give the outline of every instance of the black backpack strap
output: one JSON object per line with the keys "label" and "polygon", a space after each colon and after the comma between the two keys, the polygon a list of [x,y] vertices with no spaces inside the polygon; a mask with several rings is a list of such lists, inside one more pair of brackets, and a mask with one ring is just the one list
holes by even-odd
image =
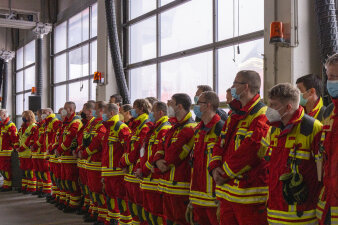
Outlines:
{"label": "black backpack strap", "polygon": [[218,121],[215,127],[214,132],[217,136],[220,136],[221,134],[221,132],[225,123],[223,120],[219,120],[221,121]]}
{"label": "black backpack strap", "polygon": [[262,108],[266,105],[261,101],[259,101],[252,109],[250,112],[250,115],[252,115],[256,113]]}
{"label": "black backpack strap", "polygon": [[326,109],[326,108],[324,105],[320,110],[317,117],[317,120],[322,121],[323,120],[323,116]]}
{"label": "black backpack strap", "polygon": [[334,108],[334,104],[332,102],[331,104],[327,106],[323,114],[323,120],[329,117],[331,114]]}
{"label": "black backpack strap", "polygon": [[304,115],[301,122],[300,133],[304,135],[304,136],[308,136],[312,133],[315,120],[313,117],[309,116],[306,114],[304,114]]}
{"label": "black backpack strap", "polygon": [[117,121],[117,123],[115,125],[114,130],[115,132],[118,131],[120,127],[123,123],[122,121]]}

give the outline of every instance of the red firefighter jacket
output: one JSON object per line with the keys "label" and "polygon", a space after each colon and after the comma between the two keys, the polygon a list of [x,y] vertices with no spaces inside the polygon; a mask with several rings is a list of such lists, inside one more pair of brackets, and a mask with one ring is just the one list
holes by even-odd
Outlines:
{"label": "red firefighter jacket", "polygon": [[209,172],[212,174],[213,169],[220,167],[224,170],[224,178],[229,179],[225,184],[216,186],[216,194],[218,198],[233,202],[245,204],[249,204],[266,203],[268,188],[265,181],[266,177],[266,163],[262,159],[266,152],[268,145],[264,139],[268,133],[269,127],[266,123],[267,119],[265,115],[266,107],[260,100],[260,96],[256,95],[247,105],[239,109],[233,106],[232,113],[228,118],[223,128],[220,142],[214,147],[213,156],[209,165]]}
{"label": "red firefighter jacket", "polygon": [[[266,159],[269,163],[268,172],[269,170],[268,180],[269,188],[268,211],[268,222],[271,224],[316,224],[316,217],[315,210],[321,183],[318,182],[315,158],[315,153],[318,152],[322,129],[321,123],[304,113],[304,109],[300,106],[286,126],[283,126],[281,122],[271,123],[270,138],[270,144]],[[297,172],[301,174],[309,193],[307,199],[304,203],[300,204],[295,203],[290,205],[284,200],[283,193],[283,182],[279,180],[280,176],[291,172]]]}
{"label": "red firefighter jacket", "polygon": [[216,207],[215,199],[216,201],[215,185],[214,181],[208,172],[208,165],[212,157],[212,152],[215,145],[219,140],[220,136],[224,123],[221,119],[219,115],[215,114],[211,121],[207,125],[202,121],[198,124],[194,133],[195,133],[192,144],[193,148],[191,156],[192,158],[192,172],[191,176],[190,197],[189,197],[192,204],[204,207]]}
{"label": "red firefighter jacket", "polygon": [[19,139],[20,148],[18,149],[18,153],[20,158],[31,158],[31,148],[30,148],[34,143],[34,133],[37,128],[37,124],[33,123],[29,125],[27,123],[23,123],[18,133]]}
{"label": "red firefighter jacket", "polygon": [[164,116],[157,121],[154,127],[146,145],[145,146],[145,151],[143,157],[141,158],[141,162],[142,174],[143,178],[141,183],[140,188],[145,191],[158,191],[158,187],[159,179],[161,175],[158,173],[152,173],[151,170],[153,168],[154,160],[154,156],[155,154],[161,146],[160,142],[171,127],[170,123],[167,116]]}
{"label": "red firefighter jacket", "polygon": [[116,177],[116,176],[120,177],[124,175],[120,167],[119,163],[122,156],[127,150],[128,145],[128,141],[130,138],[131,132],[126,124],[119,120],[119,115],[115,115],[105,122],[104,123],[105,128],[106,126],[107,131],[105,135],[103,143],[102,158],[102,177]]}
{"label": "red firefighter jacket", "polygon": [[0,158],[7,158],[11,157],[11,152],[12,154],[13,149],[17,149],[19,146],[19,138],[17,132],[16,126],[13,122],[9,120],[9,116],[5,121],[0,122],[0,132],[1,130],[0,139]]}
{"label": "red firefighter jacket", "polygon": [[82,125],[82,123],[79,116],[76,116],[74,112],[74,114],[69,117],[70,118],[67,117],[64,119],[62,127],[60,131],[59,141],[58,145],[57,150],[61,155],[61,163],[77,163],[77,162],[76,158],[72,155],[72,151],[77,149],[77,134],[80,129],[81,129]]}
{"label": "red firefighter jacket", "polygon": [[189,142],[192,138],[194,134],[194,129],[196,124],[192,118],[191,111],[181,121],[177,121],[173,127],[167,132],[163,139],[160,147],[155,154],[154,158],[154,162],[160,159],[164,159],[169,167],[169,171],[165,172],[160,179],[159,190],[165,194],[169,195],[184,196],[189,196],[190,186],[191,167],[189,164],[189,155],[191,150],[191,146],[189,149]]}
{"label": "red firefighter jacket", "polygon": [[338,131],[338,99],[332,99],[332,103],[326,109],[323,116],[323,131],[321,139],[321,149],[318,158],[323,159],[324,167],[324,173],[323,180],[324,186],[320,192],[319,201],[317,207],[317,217],[322,224],[325,220],[328,212],[330,211],[330,220],[331,224],[338,224],[338,143],[337,139]]}

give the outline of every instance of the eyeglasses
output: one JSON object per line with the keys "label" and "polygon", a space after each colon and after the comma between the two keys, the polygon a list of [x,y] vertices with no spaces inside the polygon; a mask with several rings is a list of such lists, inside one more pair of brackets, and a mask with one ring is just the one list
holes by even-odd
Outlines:
{"label": "eyeglasses", "polygon": [[244,82],[238,82],[234,81],[233,84],[233,85],[238,84],[243,84],[241,85],[246,84],[248,83]]}
{"label": "eyeglasses", "polygon": [[207,104],[207,102],[197,101],[197,105],[201,104],[199,103],[203,104]]}

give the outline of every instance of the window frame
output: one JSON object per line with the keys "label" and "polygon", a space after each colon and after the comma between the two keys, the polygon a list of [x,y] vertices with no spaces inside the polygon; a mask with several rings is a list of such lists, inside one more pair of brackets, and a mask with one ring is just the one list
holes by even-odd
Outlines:
{"label": "window frame", "polygon": [[[156,92],[157,96],[153,96],[161,100],[161,63],[168,61],[190,56],[209,51],[212,51],[213,57],[213,83],[212,87],[217,94],[219,94],[218,86],[219,82],[218,50],[222,48],[257,40],[260,39],[264,39],[264,28],[260,30],[226,39],[218,40],[218,2],[222,0],[212,0],[212,24],[212,41],[211,43],[188,49],[186,49],[165,55],[161,56],[161,38],[160,34],[161,30],[161,13],[174,8],[192,0],[175,0],[165,5],[161,6],[161,0],[157,0],[155,9],[129,20],[129,15],[130,9],[129,0],[123,1],[122,9],[123,15],[122,14],[123,28],[122,33],[123,59],[125,74],[129,89],[130,91],[130,83],[131,75],[130,71],[133,69],[139,68],[156,64],[157,71]],[[130,43],[131,39],[129,30],[132,25],[150,18],[156,15],[156,57],[146,60],[133,63],[129,63],[130,59]],[[224,106],[226,105],[223,100],[220,105]]]}
{"label": "window frame", "polygon": [[[55,38],[55,27],[52,32],[52,37],[51,51],[52,53],[50,57],[51,67],[51,88],[50,90],[52,94],[51,102],[52,108],[56,111],[55,105],[56,101],[55,99],[56,95],[55,92],[55,88],[62,85],[66,85],[66,101],[70,101],[69,94],[69,85],[73,83],[80,82],[88,82],[88,101],[93,97],[92,89],[95,84],[91,81],[95,75],[91,73],[92,67],[91,59],[93,54],[91,47],[93,42],[97,41],[97,33],[95,37],[91,37],[92,33],[92,10],[93,6],[99,4],[96,2],[91,2],[91,4],[79,11],[70,16],[66,19],[58,22],[56,26],[66,22],[66,49],[60,51],[56,53],[54,52]],[[69,47],[69,21],[72,17],[78,15],[88,8],[89,12],[88,20],[89,24],[88,35],[88,39],[84,41]],[[88,75],[87,75],[72,79],[69,79],[70,75],[69,66],[70,61],[69,60],[69,53],[74,50],[82,47],[88,45]],[[55,75],[54,70],[55,65],[54,61],[56,57],[61,55],[66,53],[66,80],[58,82],[55,82]],[[77,110],[81,110],[78,107]]]}

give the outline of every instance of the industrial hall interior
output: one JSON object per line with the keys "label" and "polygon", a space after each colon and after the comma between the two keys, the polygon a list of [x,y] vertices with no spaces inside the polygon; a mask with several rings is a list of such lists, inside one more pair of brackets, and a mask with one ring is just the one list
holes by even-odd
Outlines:
{"label": "industrial hall interior", "polygon": [[0,225],[279,225],[338,225],[338,0],[0,0]]}

